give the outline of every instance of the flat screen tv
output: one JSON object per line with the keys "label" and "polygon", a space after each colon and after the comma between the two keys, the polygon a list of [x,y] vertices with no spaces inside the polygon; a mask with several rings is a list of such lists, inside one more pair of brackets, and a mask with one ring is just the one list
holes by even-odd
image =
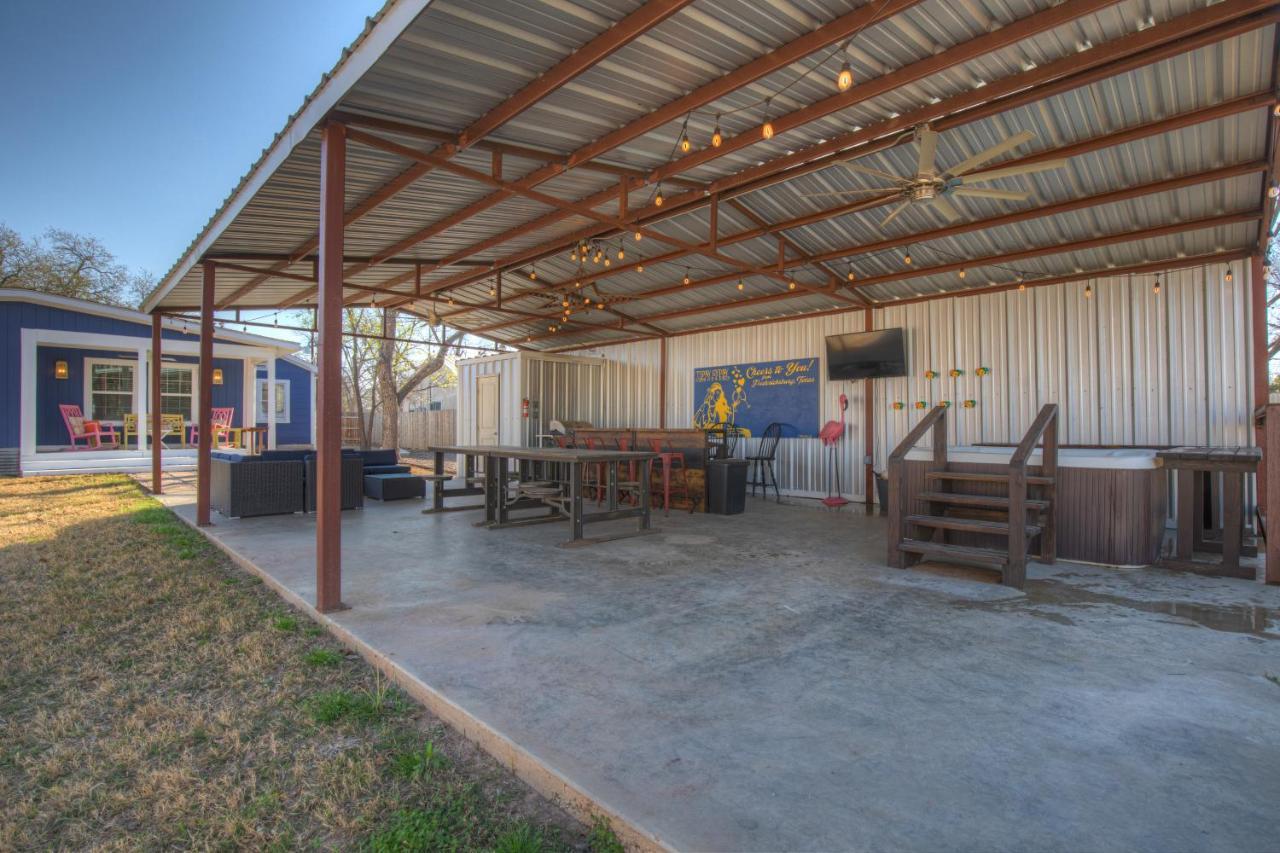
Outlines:
{"label": "flat screen tv", "polygon": [[903,328],[890,328],[875,331],[830,336],[826,338],[827,364],[828,379],[832,381],[907,376],[907,364]]}

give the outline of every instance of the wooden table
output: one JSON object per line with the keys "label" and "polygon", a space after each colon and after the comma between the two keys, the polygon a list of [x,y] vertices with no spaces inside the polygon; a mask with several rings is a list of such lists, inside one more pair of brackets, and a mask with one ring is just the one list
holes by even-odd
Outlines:
{"label": "wooden table", "polygon": [[257,454],[265,443],[268,427],[247,427],[233,428],[233,431],[240,433],[232,442],[248,450],[252,454]]}
{"label": "wooden table", "polygon": [[[484,494],[485,526],[494,529],[561,520],[570,521],[571,537],[567,545],[602,541],[621,537],[611,536],[587,540],[584,535],[585,524],[629,518],[637,518],[635,535],[651,532],[650,503],[650,480],[653,461],[659,454],[643,451],[619,451],[570,448],[532,448],[512,446],[462,445],[433,447],[428,450],[434,455],[437,475],[443,475],[443,458],[447,453],[465,457],[468,474],[464,476],[464,488],[448,489],[440,479],[433,493],[433,507],[423,512],[443,511],[444,497],[480,493]],[[607,473],[605,487],[606,507],[589,513],[584,506],[584,472],[589,465],[603,465]],[[520,492],[521,474],[541,468],[540,477],[552,470],[561,472],[554,477],[560,493],[542,497],[530,497]],[[638,465],[637,504],[631,508],[619,505],[619,467]],[[550,514],[540,517],[513,518],[512,512],[534,508],[549,508]],[[483,458],[483,476],[474,477],[474,461]],[[517,483],[516,497],[509,494],[513,474]],[[510,468],[513,460],[524,470],[518,473]],[[480,481],[482,488],[475,490],[472,481]],[[478,504],[466,508],[481,508]]]}
{"label": "wooden table", "polygon": [[[1159,565],[1205,573],[1253,579],[1256,570],[1240,565],[1240,555],[1254,556],[1257,548],[1244,544],[1244,476],[1256,472],[1262,457],[1262,449],[1255,447],[1178,447],[1156,453],[1164,466],[1175,471],[1177,502],[1177,536],[1174,556],[1160,560]],[[1206,480],[1221,477],[1222,489],[1222,526],[1217,529],[1207,528],[1204,522],[1204,496]],[[1196,551],[1221,553],[1221,559],[1216,562],[1197,561],[1192,557]]]}

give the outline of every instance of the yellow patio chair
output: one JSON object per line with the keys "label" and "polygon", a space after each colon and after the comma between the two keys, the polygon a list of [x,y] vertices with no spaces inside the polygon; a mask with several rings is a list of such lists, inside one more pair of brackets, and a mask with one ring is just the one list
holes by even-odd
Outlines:
{"label": "yellow patio chair", "polygon": [[[162,442],[168,436],[175,435],[179,438],[180,444],[184,448],[188,446],[185,437],[185,422],[180,414],[170,414],[166,413],[161,415],[161,433],[160,438]],[[123,416],[123,444],[128,445],[131,435],[136,438],[139,434],[136,414],[128,413]]]}

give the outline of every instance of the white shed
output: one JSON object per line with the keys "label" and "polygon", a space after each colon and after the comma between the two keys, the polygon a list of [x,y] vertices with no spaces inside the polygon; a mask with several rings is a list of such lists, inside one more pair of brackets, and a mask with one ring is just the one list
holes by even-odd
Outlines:
{"label": "white shed", "polygon": [[601,425],[602,379],[604,360],[599,358],[568,356],[520,351],[458,361],[458,418],[457,439],[459,444],[491,444],[536,446],[539,435],[548,433],[551,420],[576,420]]}

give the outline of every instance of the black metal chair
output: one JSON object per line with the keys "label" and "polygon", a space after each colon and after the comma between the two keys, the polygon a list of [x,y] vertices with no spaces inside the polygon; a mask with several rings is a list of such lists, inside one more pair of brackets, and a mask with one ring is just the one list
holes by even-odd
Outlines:
{"label": "black metal chair", "polygon": [[[745,456],[751,467],[751,492],[754,498],[757,485],[763,489],[763,496],[767,498],[768,479],[772,479],[776,500],[780,504],[780,493],[773,464],[783,427],[782,423],[774,422],[768,425],[762,434],[760,442],[755,453]],[[768,477],[765,476],[767,470]]]}

